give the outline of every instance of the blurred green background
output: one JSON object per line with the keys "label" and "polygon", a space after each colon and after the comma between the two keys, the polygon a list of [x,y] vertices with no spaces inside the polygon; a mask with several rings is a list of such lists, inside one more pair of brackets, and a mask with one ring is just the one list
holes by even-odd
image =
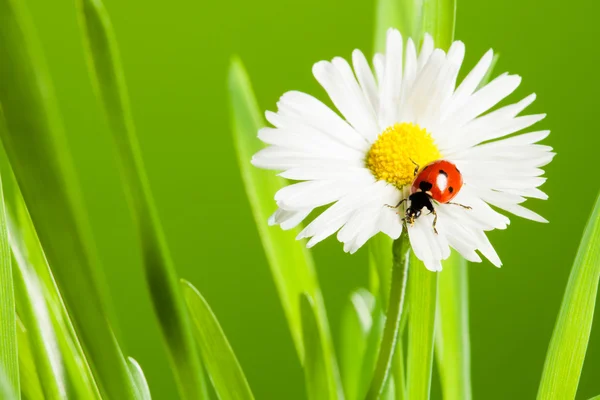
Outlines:
{"label": "blurred green background", "polygon": [[[339,55],[348,58],[355,47],[370,53],[372,48],[375,2],[350,0],[260,1],[231,0],[226,2],[181,0],[166,2],[105,0],[118,38],[146,166],[179,275],[194,283],[210,302],[242,364],[257,399],[303,399],[303,378],[245,197],[234,154],[229,122],[226,76],[231,54],[239,54],[249,69],[261,108],[274,110],[277,98],[287,90],[301,90],[325,97],[310,73],[313,62]],[[456,37],[466,42],[468,68],[491,46],[502,55],[495,74],[507,71],[523,75],[524,81],[514,101],[534,91],[539,95],[530,112],[548,112],[548,118],[536,127],[554,131],[547,141],[559,154],[547,169],[549,180],[543,188],[550,196],[550,201],[531,201],[530,206],[552,221],[548,226],[513,218],[510,229],[490,234],[505,266],[499,270],[487,263],[470,267],[472,363],[474,397],[480,399],[534,399],[548,343],[577,245],[599,187],[597,149],[600,145],[597,123],[599,83],[597,72],[600,6],[594,1],[520,0],[487,1],[459,0]],[[27,0],[39,33],[54,82],[118,318],[118,333],[125,351],[137,359],[143,367],[155,399],[174,399],[176,391],[147,293],[135,239],[104,120],[88,79],[75,6],[73,0]],[[315,248],[319,276],[335,337],[339,337],[340,314],[351,290],[367,284],[366,249],[353,256],[345,255],[334,238]],[[585,399],[600,393],[600,322],[597,317],[577,398]],[[434,397],[440,394],[434,382]]]}

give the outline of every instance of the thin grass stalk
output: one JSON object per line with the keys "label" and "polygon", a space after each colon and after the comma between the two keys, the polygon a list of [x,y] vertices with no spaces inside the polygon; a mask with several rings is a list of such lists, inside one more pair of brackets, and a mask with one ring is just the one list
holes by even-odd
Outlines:
{"label": "thin grass stalk", "polygon": [[125,190],[142,250],[144,268],[154,309],[159,319],[162,332],[167,344],[173,368],[181,395],[188,399],[207,398],[206,385],[196,346],[193,339],[192,327],[180,289],[177,276],[164,235],[151,192],[143,163],[134,125],[123,72],[116,41],[108,14],[100,0],[78,0],[92,80],[100,98],[109,123],[116,148]]}
{"label": "thin grass stalk", "polygon": [[104,282],[82,201],[52,89],[35,35],[22,1],[14,0],[0,0],[0,102],[7,126],[0,124],[0,136],[49,261],[53,267],[57,281],[82,341],[83,347],[102,391],[107,397],[125,400],[134,397],[127,366],[112,330],[109,317],[111,313],[106,300]]}
{"label": "thin grass stalk", "polygon": [[369,400],[375,400],[381,395],[390,372],[393,362],[396,343],[399,338],[399,330],[403,309],[409,264],[410,247],[407,233],[405,229],[400,237],[395,241],[393,247],[393,263],[389,299],[384,330],[374,374],[366,397]]}
{"label": "thin grass stalk", "polygon": [[0,370],[4,372],[5,383],[10,386],[13,393],[20,393],[18,349],[15,297],[15,289],[13,285],[13,276],[10,247],[9,248],[4,198],[1,181],[0,182]]}

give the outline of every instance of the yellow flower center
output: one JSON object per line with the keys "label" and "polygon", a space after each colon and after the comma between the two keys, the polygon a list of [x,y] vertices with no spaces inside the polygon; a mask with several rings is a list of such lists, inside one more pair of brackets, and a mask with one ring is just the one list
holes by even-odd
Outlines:
{"label": "yellow flower center", "polygon": [[367,166],[378,180],[384,180],[400,188],[405,185],[409,184],[413,181],[416,164],[422,167],[431,162],[441,158],[441,155],[429,133],[415,124],[409,123],[400,123],[389,127],[381,134],[373,144],[367,154],[366,161]]}

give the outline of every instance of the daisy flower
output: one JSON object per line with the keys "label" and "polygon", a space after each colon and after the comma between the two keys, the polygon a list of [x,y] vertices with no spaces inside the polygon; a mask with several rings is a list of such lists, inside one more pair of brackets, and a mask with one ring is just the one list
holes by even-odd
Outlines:
{"label": "daisy flower", "polygon": [[[375,54],[372,70],[362,52],[355,50],[352,55],[352,64],[341,58],[315,63],[313,75],[326,91],[339,114],[311,95],[294,91],[283,94],[278,103],[278,112],[266,112],[266,118],[274,127],[262,128],[257,136],[269,146],[253,156],[252,163],[257,167],[281,171],[280,176],[298,182],[282,188],[274,195],[278,208],[268,222],[288,230],[298,225],[316,208],[330,205],[300,232],[298,239],[309,238],[308,248],[336,233],[346,252],[354,253],[379,231],[396,240],[406,228],[414,254],[432,271],[441,271],[441,261],[449,257],[452,247],[469,261],[481,262],[478,251],[498,267],[502,264],[485,232],[495,229],[505,229],[509,223],[508,213],[536,221],[547,222],[544,218],[521,205],[527,198],[547,199],[547,195],[537,188],[545,182],[542,167],[553,159],[552,147],[535,144],[548,136],[549,130],[511,135],[527,129],[546,115],[518,115],[536,99],[533,94],[516,103],[501,107],[494,107],[518,88],[521,80],[520,76],[503,74],[485,85],[481,84],[492,64],[493,52],[489,50],[458,85],[457,78],[465,53],[465,45],[459,41],[454,42],[447,53],[435,48],[431,36],[426,36],[419,53],[411,38],[405,44],[398,30],[390,29],[387,33],[385,54]],[[461,173],[464,183],[452,201],[471,208],[433,202],[438,219],[434,229],[434,215],[424,211],[418,218],[405,223],[407,200],[397,208],[391,207],[408,198],[415,175],[415,165],[423,167],[436,160],[445,160],[454,164]]]}

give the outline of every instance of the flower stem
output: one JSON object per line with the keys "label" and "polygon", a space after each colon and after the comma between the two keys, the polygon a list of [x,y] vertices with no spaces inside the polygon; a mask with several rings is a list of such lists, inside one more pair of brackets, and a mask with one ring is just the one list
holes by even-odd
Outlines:
{"label": "flower stem", "polygon": [[376,400],[382,392],[391,367],[399,329],[404,303],[409,262],[409,244],[407,232],[405,230],[399,239],[395,240],[392,247],[393,257],[390,292],[385,325],[377,361],[372,381],[366,397],[367,400]]}

